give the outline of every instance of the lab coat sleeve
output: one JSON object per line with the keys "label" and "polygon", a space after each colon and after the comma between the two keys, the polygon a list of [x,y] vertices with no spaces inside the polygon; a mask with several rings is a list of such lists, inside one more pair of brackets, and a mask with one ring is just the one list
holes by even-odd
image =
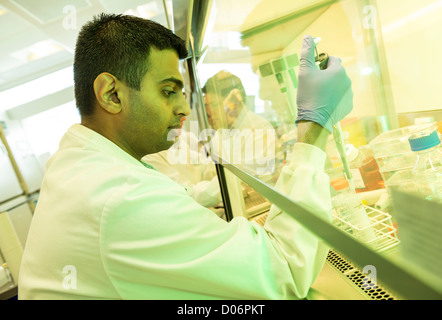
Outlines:
{"label": "lab coat sleeve", "polygon": [[204,180],[192,185],[187,188],[189,195],[193,197],[197,202],[206,207],[210,207],[219,204],[222,200],[219,185],[218,177],[216,176],[208,180]]}
{"label": "lab coat sleeve", "polygon": [[[323,267],[329,248],[314,235],[303,227],[287,213],[272,205],[264,227],[280,252],[287,262],[294,280],[293,288],[297,296],[305,297],[309,289]],[[291,153],[288,165],[284,166],[275,186],[277,190],[308,210],[312,213],[331,223],[331,205],[329,183],[329,177],[323,170],[326,157],[326,153],[314,146],[302,143],[296,143]]]}
{"label": "lab coat sleeve", "polygon": [[[158,173],[149,176],[148,180],[141,182],[133,177],[114,192],[103,208],[100,237],[101,258],[105,269],[115,288],[122,298],[133,299],[292,299],[305,297],[309,288],[324,263],[326,250],[314,236],[303,229],[293,218],[274,207],[264,228],[242,217],[237,217],[229,222],[224,221],[189,197],[185,189]],[[324,200],[327,180],[319,170],[321,159],[314,163],[303,163],[307,159],[317,156],[324,157],[318,150],[313,150],[308,146],[297,146],[294,151],[304,154],[304,158],[293,162],[282,175],[277,188],[289,195],[306,202],[319,200],[318,214],[327,217],[330,212]]]}
{"label": "lab coat sleeve", "polygon": [[203,164],[195,164],[189,163],[185,164],[181,163],[173,165],[168,162],[165,156],[159,156],[159,154],[155,154],[144,157],[145,161],[176,182],[184,186],[190,196],[194,198],[197,202],[206,207],[210,207],[219,204],[222,200],[217,176],[213,163]]}

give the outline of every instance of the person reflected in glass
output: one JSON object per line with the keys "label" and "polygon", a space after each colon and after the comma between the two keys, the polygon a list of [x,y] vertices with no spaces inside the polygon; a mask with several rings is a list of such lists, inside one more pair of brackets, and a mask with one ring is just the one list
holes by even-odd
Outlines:
{"label": "person reflected in glass", "polygon": [[208,121],[212,128],[217,131],[212,138],[212,142],[210,146],[212,155],[215,161],[223,162],[223,159],[233,164],[238,165],[244,170],[253,175],[263,177],[269,177],[273,174],[276,150],[276,146],[275,131],[272,125],[264,118],[250,110],[247,103],[247,96],[243,85],[239,77],[227,71],[222,70],[207,80],[203,88],[204,98]]}

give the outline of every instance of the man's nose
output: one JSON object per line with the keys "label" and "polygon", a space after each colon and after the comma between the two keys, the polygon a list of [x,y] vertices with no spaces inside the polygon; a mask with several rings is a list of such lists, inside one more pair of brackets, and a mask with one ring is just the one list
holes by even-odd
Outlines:
{"label": "man's nose", "polygon": [[190,107],[187,102],[183,94],[182,100],[181,98],[180,101],[175,109],[175,113],[176,115],[183,114],[181,115],[187,116],[189,115],[191,111],[190,112]]}

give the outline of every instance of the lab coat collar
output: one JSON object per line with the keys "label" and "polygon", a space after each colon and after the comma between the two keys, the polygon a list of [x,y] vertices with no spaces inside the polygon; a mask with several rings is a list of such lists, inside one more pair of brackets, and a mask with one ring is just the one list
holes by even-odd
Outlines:
{"label": "lab coat collar", "polygon": [[[81,146],[88,149],[96,149],[96,151],[102,153],[106,153],[125,161],[135,164],[145,166],[145,164],[139,161],[130,155],[110,140],[105,137],[97,132],[83,125],[79,124],[73,124],[68,130],[66,134],[75,136],[79,140],[86,142]],[[60,145],[60,147],[63,142],[63,138]]]}

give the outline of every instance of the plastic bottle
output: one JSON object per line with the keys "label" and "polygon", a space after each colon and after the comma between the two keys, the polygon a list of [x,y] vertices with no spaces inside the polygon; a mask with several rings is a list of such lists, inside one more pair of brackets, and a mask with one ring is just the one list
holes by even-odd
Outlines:
{"label": "plastic bottle", "polygon": [[438,129],[440,135],[442,135],[442,121],[439,121],[439,123],[438,121],[436,125]]}
{"label": "plastic bottle", "polygon": [[433,127],[423,131],[410,135],[408,140],[410,144],[411,150],[417,154],[417,160],[412,172],[413,181],[418,193],[428,200],[442,202],[442,150],[441,141],[438,134],[437,129]]}
{"label": "plastic bottle", "polygon": [[360,146],[358,149],[351,144],[346,144],[346,154],[352,174],[356,193],[363,192],[385,188],[385,184],[380,172],[372,150],[368,145]]}
{"label": "plastic bottle", "polygon": [[356,193],[352,191],[347,180],[344,178],[334,182],[333,187],[337,193],[332,198],[332,205],[338,216],[340,216],[348,225],[343,228],[362,242],[374,246],[376,245],[376,236],[373,228],[371,224],[371,221],[362,202]]}
{"label": "plastic bottle", "polygon": [[1,287],[8,283],[13,284],[13,280],[7,265],[7,263],[3,263],[0,267],[0,287]]}

